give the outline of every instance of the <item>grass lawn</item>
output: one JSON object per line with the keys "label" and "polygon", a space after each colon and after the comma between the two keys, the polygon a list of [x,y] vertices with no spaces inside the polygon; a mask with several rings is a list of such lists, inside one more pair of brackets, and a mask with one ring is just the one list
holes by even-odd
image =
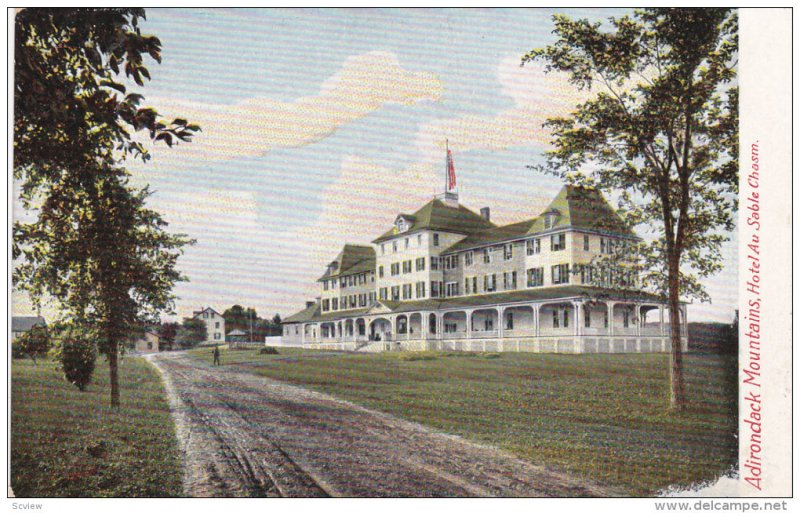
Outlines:
{"label": "grass lawn", "polygon": [[[430,353],[383,353],[377,354],[325,353],[294,349],[279,349],[281,355],[261,355],[252,350],[222,351],[222,364],[247,363],[250,372],[305,386],[479,442],[487,443],[507,450],[528,461],[622,488],[633,495],[651,495],[670,485],[685,485],[714,479],[729,470],[737,459],[737,413],[735,359],[706,353],[686,355],[686,387],[691,406],[686,413],[668,414],[668,354],[585,355]],[[211,351],[206,348],[191,352],[197,357],[211,362]]]}
{"label": "grass lawn", "polygon": [[83,393],[63,379],[54,362],[48,360],[38,361],[38,367],[28,360],[12,359],[11,406],[11,483],[16,497],[133,497],[180,496],[182,491],[180,455],[168,405],[158,372],[148,363],[140,358],[126,357],[120,367],[121,407],[116,411],[109,407],[108,368],[104,358],[99,357],[91,385]]}

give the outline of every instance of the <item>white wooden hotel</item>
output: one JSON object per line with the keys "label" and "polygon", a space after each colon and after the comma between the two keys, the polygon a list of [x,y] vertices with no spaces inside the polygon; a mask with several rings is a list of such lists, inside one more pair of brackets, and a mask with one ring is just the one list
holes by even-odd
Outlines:
{"label": "white wooden hotel", "polygon": [[[623,269],[598,277],[595,262],[623,243],[637,239],[598,191],[565,185],[544,212],[528,220],[500,227],[492,223],[488,207],[477,213],[461,205],[455,192],[440,194],[412,214],[399,213],[392,227],[367,246],[347,244],[319,277],[320,296],[283,322],[283,343],[318,348],[365,351],[418,350],[513,351],[575,353],[669,352],[671,330],[666,303],[657,296],[635,289],[636,277]],[[686,308],[682,304],[680,330],[683,349],[687,349]]]}

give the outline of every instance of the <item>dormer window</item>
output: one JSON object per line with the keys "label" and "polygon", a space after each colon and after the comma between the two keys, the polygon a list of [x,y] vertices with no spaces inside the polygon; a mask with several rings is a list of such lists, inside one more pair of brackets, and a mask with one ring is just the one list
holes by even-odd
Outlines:
{"label": "dormer window", "polygon": [[411,226],[410,220],[401,216],[396,219],[396,229],[398,233],[402,233],[408,231]]}
{"label": "dormer window", "polygon": [[544,226],[545,230],[553,228],[557,222],[560,216],[560,212],[556,209],[552,209],[544,214]]}

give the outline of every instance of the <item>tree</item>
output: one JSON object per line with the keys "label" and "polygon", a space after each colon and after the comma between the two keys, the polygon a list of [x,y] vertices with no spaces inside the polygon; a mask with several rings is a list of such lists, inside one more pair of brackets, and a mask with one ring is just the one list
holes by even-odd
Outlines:
{"label": "tree", "polygon": [[172,351],[177,333],[180,327],[180,324],[176,322],[167,322],[161,324],[158,332],[162,346],[161,347],[166,347],[166,350]]}
{"label": "tree", "polygon": [[[596,89],[591,98],[577,106],[571,116],[551,119],[545,124],[554,133],[554,148],[547,152],[547,164],[539,168],[575,183],[619,192],[619,206],[631,226],[646,225],[656,228],[657,239],[639,245],[644,269],[642,284],[667,298],[671,327],[680,326],[680,298],[688,296],[710,300],[698,280],[721,270],[720,248],[734,224],[738,186],[738,90],[735,84],[738,43],[736,10],[718,9],[648,9],[610,20],[611,31],[603,31],[603,24],[554,16],[556,42],[544,48],[534,49],[522,58],[522,64],[537,60],[544,61],[548,72],[555,70],[567,73],[572,84],[583,90]],[[677,410],[685,408],[682,355],[679,331],[672,329],[670,408]]]}
{"label": "tree", "polygon": [[171,145],[177,141],[188,141],[200,128],[178,118],[167,124],[153,109],[140,106],[144,96],[128,92],[120,80],[121,72],[141,86],[150,76],[142,58],[148,55],[159,63],[161,45],[157,37],[142,35],[138,22],[145,17],[142,9],[26,9],[17,13],[15,23],[14,178],[20,182],[23,208],[39,212],[36,222],[14,225],[13,255],[15,260],[14,286],[28,292],[36,305],[46,296],[56,299],[65,314],[78,323],[93,323],[98,327],[97,348],[109,358],[112,406],[119,406],[117,359],[128,330],[142,322],[154,322],[160,311],[172,309],[171,286],[182,277],[175,269],[176,260],[188,239],[164,232],[165,223],[157,213],[145,208],[148,189],[136,190],[128,184],[128,173],[118,164],[129,156],[146,160],[150,157],[142,144],[131,139],[131,132],[146,130],[151,139]]}
{"label": "tree", "polygon": [[45,356],[49,350],[51,345],[50,336],[46,327],[40,326],[34,326],[27,332],[22,335],[18,340],[18,347],[20,352],[30,357],[36,366],[36,358]]}
{"label": "tree", "polygon": [[80,391],[84,391],[86,387],[90,383],[95,366],[97,352],[96,345],[91,339],[90,331],[72,328],[67,330],[56,346],[55,357],[63,372],[66,380],[76,386]]}
{"label": "tree", "polygon": [[178,330],[176,337],[176,342],[183,348],[193,347],[207,339],[207,328],[205,323],[201,319],[186,318]]}

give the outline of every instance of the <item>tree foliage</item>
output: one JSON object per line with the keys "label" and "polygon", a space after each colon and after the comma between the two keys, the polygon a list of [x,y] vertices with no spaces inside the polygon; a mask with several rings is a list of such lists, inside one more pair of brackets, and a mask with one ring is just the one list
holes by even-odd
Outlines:
{"label": "tree foliage", "polygon": [[[634,15],[610,19],[610,30],[605,31],[602,24],[555,15],[556,43],[533,50],[523,57],[522,62],[545,61],[547,71],[567,72],[572,85],[593,94],[567,117],[550,119],[546,124],[554,134],[554,145],[541,169],[573,182],[619,193],[619,208],[631,226],[646,226],[656,233],[654,240],[641,242],[637,252],[643,285],[670,300],[671,325],[678,326],[679,297],[695,297],[705,301],[710,300],[699,280],[721,270],[721,246],[733,229],[738,189],[738,90],[735,84],[738,44],[737,11],[729,9],[656,9],[637,10]],[[673,330],[673,370],[672,407],[683,408],[679,335]]]}
{"label": "tree foliage", "polygon": [[19,351],[23,354],[29,356],[36,365],[36,358],[45,356],[51,348],[51,340],[50,335],[46,327],[40,326],[34,326],[28,331],[20,336],[17,342]]}
{"label": "tree foliage", "polygon": [[200,128],[182,119],[164,121],[153,108],[140,105],[144,98],[141,94],[130,92],[123,82],[132,80],[141,87],[151,74],[145,64],[145,56],[161,63],[161,41],[155,36],[142,34],[138,21],[146,19],[144,10],[137,8],[101,8],[79,9],[27,8],[17,13],[15,21],[14,92],[14,177],[23,180],[26,192],[61,175],[67,169],[83,168],[89,160],[99,159],[107,161],[130,155],[147,160],[150,156],[142,143],[132,140],[130,132],[146,131],[152,139],[170,144],[179,141],[188,141]]}
{"label": "tree foliage", "polygon": [[207,328],[205,323],[201,319],[186,318],[177,332],[176,341],[180,347],[185,348],[193,347],[207,339]]}
{"label": "tree foliage", "polygon": [[176,322],[167,322],[161,324],[159,327],[158,334],[160,338],[161,346],[162,350],[167,350],[172,351],[178,331],[180,327],[180,324]]}
{"label": "tree foliage", "polygon": [[89,331],[85,330],[78,330],[73,328],[65,332],[56,345],[55,350],[55,358],[64,374],[65,379],[83,392],[90,383],[94,370],[97,354],[96,346]]}

